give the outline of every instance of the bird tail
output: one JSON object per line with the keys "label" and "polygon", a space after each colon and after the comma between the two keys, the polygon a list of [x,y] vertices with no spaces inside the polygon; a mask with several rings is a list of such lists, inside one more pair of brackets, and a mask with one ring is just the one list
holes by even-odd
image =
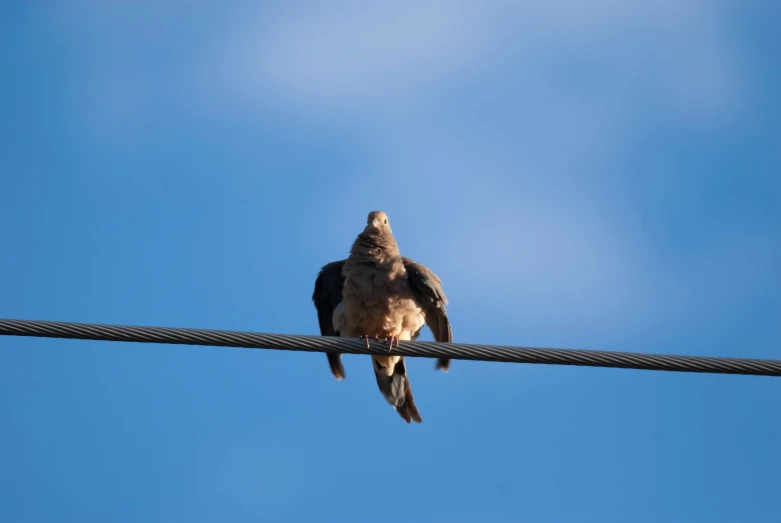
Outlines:
{"label": "bird tail", "polygon": [[448,358],[438,358],[436,364],[435,368],[443,370],[443,372],[448,372],[450,364],[450,359]]}
{"label": "bird tail", "polygon": [[378,357],[373,355],[372,359],[376,380],[381,393],[388,403],[393,406],[402,418],[408,423],[414,420],[418,423],[422,422],[419,412],[415,404],[406,370],[405,360],[402,356],[394,363],[391,357]]}
{"label": "bird tail", "polygon": [[345,379],[345,371],[341,359],[341,353],[326,353],[328,362],[332,373],[334,377],[338,380]]}

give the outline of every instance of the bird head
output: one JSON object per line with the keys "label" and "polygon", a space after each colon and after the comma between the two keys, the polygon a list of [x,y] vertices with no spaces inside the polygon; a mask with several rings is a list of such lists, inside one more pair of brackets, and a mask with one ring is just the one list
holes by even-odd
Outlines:
{"label": "bird head", "polygon": [[385,212],[381,211],[373,211],[368,214],[366,230],[369,231],[378,232],[386,234],[392,234],[388,218]]}

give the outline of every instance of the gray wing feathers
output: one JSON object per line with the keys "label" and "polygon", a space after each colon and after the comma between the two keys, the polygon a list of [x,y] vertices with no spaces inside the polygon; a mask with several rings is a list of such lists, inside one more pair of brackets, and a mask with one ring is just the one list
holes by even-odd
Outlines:
{"label": "gray wing feathers", "polygon": [[[340,336],[339,332],[333,327],[333,312],[342,300],[342,290],[345,278],[342,274],[342,270],[345,260],[332,262],[322,267],[316,279],[312,299],[317,312],[320,331],[322,336]],[[331,372],[337,380],[345,378],[345,372],[341,360],[341,353],[326,353]]]}
{"label": "gray wing feathers", "polygon": [[[410,285],[416,294],[419,302],[423,308],[426,316],[426,323],[437,342],[452,342],[452,333],[450,323],[446,311],[447,299],[441,286],[441,281],[430,269],[407,258],[403,258]],[[450,362],[449,358],[439,358],[436,365],[436,369],[448,370]],[[419,336],[419,330],[414,337]]]}

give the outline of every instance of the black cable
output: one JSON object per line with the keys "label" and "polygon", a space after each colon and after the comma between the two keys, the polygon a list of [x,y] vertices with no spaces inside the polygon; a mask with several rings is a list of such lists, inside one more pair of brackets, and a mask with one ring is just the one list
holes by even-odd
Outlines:
{"label": "black cable", "polygon": [[[388,346],[381,341],[371,341],[368,350],[363,340],[353,338],[257,333],[236,331],[94,324],[29,320],[0,319],[0,335],[153,343],[198,345],[320,352],[336,352],[356,354],[387,354]],[[415,341],[401,341],[398,348],[394,347],[394,353],[407,356],[432,358],[445,357],[454,359],[543,364],[550,364],[706,373],[781,376],[781,361],[752,359],[663,355],[586,350],[499,346]]]}

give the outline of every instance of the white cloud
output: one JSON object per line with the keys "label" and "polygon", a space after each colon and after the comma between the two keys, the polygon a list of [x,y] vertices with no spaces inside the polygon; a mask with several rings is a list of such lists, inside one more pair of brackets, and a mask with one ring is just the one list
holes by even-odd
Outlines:
{"label": "white cloud", "polygon": [[[141,116],[154,113],[154,100],[163,84],[181,102],[216,118],[226,106],[245,110],[273,107],[304,114],[319,129],[333,121],[359,126],[365,148],[353,173],[340,173],[339,196],[367,207],[396,208],[397,215],[421,222],[447,221],[445,226],[406,237],[403,243],[461,284],[459,292],[509,302],[520,296],[526,305],[517,314],[534,314],[548,323],[617,319],[626,325],[646,325],[672,312],[684,296],[660,264],[637,219],[632,223],[632,205],[621,189],[619,172],[635,145],[662,118],[706,126],[723,124],[734,114],[749,76],[740,71],[739,49],[730,46],[720,5],[706,0],[553,0],[549,2],[478,1],[424,2],[405,0],[391,4],[318,2],[280,8],[237,6],[232,23],[215,20],[209,33],[170,54],[158,80],[133,69],[137,44],[112,25],[132,21],[168,50],[169,24],[175,13],[160,13],[138,4],[77,13],[79,33],[117,34],[125,54],[92,68],[84,113],[101,137],[125,139]],[[582,189],[591,181],[612,178],[611,202],[598,201]],[[195,34],[186,20],[174,40]],[[349,211],[312,208],[313,215],[336,214]],[[480,272],[480,280],[471,278],[466,268]],[[619,331],[616,322],[604,328]]]}
{"label": "white cloud", "polygon": [[395,2],[392,8],[366,3],[339,10],[333,3],[320,4],[305,12],[291,10],[243,18],[218,54],[221,85],[231,97],[240,93],[242,103],[293,107],[312,117],[358,124],[371,144],[375,161],[353,179],[343,197],[376,207],[377,195],[422,223],[446,217],[446,226],[422,232],[417,242],[437,245],[422,255],[458,283],[460,296],[476,302],[488,295],[494,303],[519,303],[514,314],[531,316],[549,326],[600,323],[605,339],[645,328],[673,313],[687,298],[660,263],[620,185],[615,185],[610,209],[584,192],[582,180],[611,178],[625,164],[637,142],[663,118],[688,125],[720,125],[734,116],[743,89],[737,49],[728,48],[719,5],[702,0],[675,1],[557,0],[550,2],[470,2]]}
{"label": "white cloud", "polygon": [[274,90],[280,95],[297,97],[317,103],[355,105],[363,102],[384,104],[399,94],[415,95],[437,76],[458,71],[474,54],[473,46],[481,43],[481,33],[490,26],[484,23],[487,11],[471,1],[454,4],[443,2],[406,2],[393,2],[392,7],[371,3],[354,4],[340,9],[331,3],[314,6],[305,11],[300,10],[250,17],[242,21],[225,48],[226,82],[245,91],[252,98]]}
{"label": "white cloud", "polygon": [[[392,7],[375,3],[354,4],[341,8],[332,3],[317,3],[306,10],[287,10],[242,17],[219,56],[224,86],[256,102],[267,103],[269,95],[308,104],[309,109],[328,108],[345,111],[344,118],[367,114],[393,116],[401,106],[433,103],[439,92],[481,73],[494,62],[504,60],[532,77],[548,76],[559,67],[579,62],[606,72],[620,72],[620,81],[641,83],[662,100],[710,115],[734,102],[738,79],[736,58],[724,48],[717,4],[698,0],[621,2],[610,0],[559,0],[543,3],[488,2],[472,1],[394,2]],[[619,84],[609,96],[622,95]]]}

